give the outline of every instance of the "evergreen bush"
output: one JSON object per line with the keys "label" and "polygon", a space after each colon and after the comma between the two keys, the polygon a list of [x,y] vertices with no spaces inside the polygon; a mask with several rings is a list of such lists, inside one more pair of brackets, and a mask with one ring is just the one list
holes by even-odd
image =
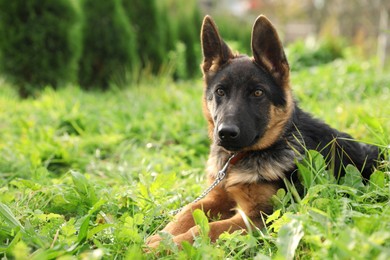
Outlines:
{"label": "evergreen bush", "polygon": [[157,73],[164,62],[164,56],[166,52],[163,33],[163,27],[167,26],[161,18],[159,10],[156,4],[155,0],[122,0],[122,4],[130,22],[132,25],[137,36],[137,52],[140,57],[141,65],[144,69],[150,67],[153,73]]}
{"label": "evergreen bush", "polygon": [[79,29],[79,15],[75,8],[69,0],[31,0],[27,1],[21,0],[0,0],[0,70],[4,76],[14,84],[19,87],[19,92],[21,96],[25,97],[42,88],[47,85],[56,87],[70,81],[74,80],[77,72],[77,60],[80,54]]}
{"label": "evergreen bush", "polygon": [[83,50],[80,61],[79,76],[79,82],[82,87],[88,89],[96,88],[107,89],[112,83],[118,85],[124,85],[128,80],[130,76],[138,70],[138,57],[136,53],[136,36],[131,25],[124,12],[121,0],[100,1],[88,0],[84,0],[82,6],[84,14],[83,38],[82,42]]}
{"label": "evergreen bush", "polygon": [[199,10],[194,7],[188,15],[183,15],[179,20],[179,40],[185,44],[186,48],[185,57],[186,61],[187,75],[190,79],[200,74],[199,66],[201,61],[201,57],[200,36],[200,29],[202,21]]}
{"label": "evergreen bush", "polygon": [[200,30],[202,22],[202,18],[200,12],[198,1],[191,0],[193,1],[180,2],[181,7],[182,11],[179,12],[179,40],[185,44],[186,48],[186,61],[187,73],[188,77],[192,78],[200,75],[200,63],[202,59],[202,55],[200,43]]}
{"label": "evergreen bush", "polygon": [[176,65],[174,76],[175,78],[184,79],[200,76],[200,72],[199,65],[201,61],[200,34],[200,29],[202,21],[198,1],[192,0],[183,1],[171,0],[172,1],[167,1],[163,4],[161,6],[165,11],[167,22],[165,23],[171,35],[168,39],[167,45],[174,52],[169,56],[179,59],[185,59],[183,60],[175,60],[171,61]]}

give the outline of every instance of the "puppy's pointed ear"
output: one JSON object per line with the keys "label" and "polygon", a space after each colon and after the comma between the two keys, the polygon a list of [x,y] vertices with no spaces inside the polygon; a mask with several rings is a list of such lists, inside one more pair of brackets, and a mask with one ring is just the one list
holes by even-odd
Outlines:
{"label": "puppy's pointed ear", "polygon": [[277,80],[283,81],[288,80],[289,72],[289,65],[284,52],[283,47],[276,31],[276,30],[268,19],[264,16],[260,15],[256,20],[253,27],[252,34],[252,50],[254,59],[257,64],[265,68]]}
{"label": "puppy's pointed ear", "polygon": [[230,59],[234,57],[230,49],[220,36],[216,25],[210,16],[205,16],[202,26],[201,33],[201,40],[203,55],[203,63],[202,65],[203,73],[212,72],[216,72],[220,66],[227,62]]}

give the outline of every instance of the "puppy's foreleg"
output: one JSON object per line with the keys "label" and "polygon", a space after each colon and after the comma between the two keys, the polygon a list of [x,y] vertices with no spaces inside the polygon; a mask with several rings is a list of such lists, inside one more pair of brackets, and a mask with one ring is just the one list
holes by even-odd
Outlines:
{"label": "puppy's foreleg", "polygon": [[[203,199],[195,203],[190,204],[183,208],[174,218],[161,232],[166,232],[174,236],[178,236],[185,233],[190,229],[195,226],[195,222],[193,218],[192,214],[194,210],[199,209],[205,212],[210,219],[217,218],[225,219],[226,218],[230,218],[232,215],[232,210],[234,206],[234,202],[227,196],[226,192],[221,189],[216,188],[211,192]],[[149,247],[158,247],[158,242],[162,239],[158,234],[148,238],[146,242]]]}

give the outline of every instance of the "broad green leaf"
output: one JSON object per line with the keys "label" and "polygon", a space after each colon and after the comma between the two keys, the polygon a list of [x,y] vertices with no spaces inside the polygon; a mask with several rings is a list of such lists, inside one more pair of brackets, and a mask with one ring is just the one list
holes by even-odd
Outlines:
{"label": "broad green leaf", "polygon": [[104,230],[110,228],[114,226],[113,224],[102,224],[100,225],[99,225],[93,228],[88,231],[87,239],[90,239],[95,235]]}
{"label": "broad green leaf", "polygon": [[283,199],[286,195],[286,190],[284,188],[280,188],[280,190],[279,188],[276,194],[277,197],[281,199]]}
{"label": "broad green leaf", "polygon": [[278,237],[276,243],[278,247],[278,254],[282,256],[283,258],[288,260],[293,259],[296,250],[298,246],[300,241],[304,234],[302,223],[298,220],[292,219],[289,223],[285,225],[280,229],[278,233]]}
{"label": "broad green leaf", "polygon": [[310,188],[313,184],[314,176],[311,170],[303,163],[298,162],[296,165],[297,165],[299,173],[299,176],[303,185],[306,189]]}
{"label": "broad green leaf", "polygon": [[195,251],[194,247],[187,241],[185,241],[181,243],[182,249],[184,253],[185,251],[186,256],[189,258],[194,255]]}
{"label": "broad green leaf", "polygon": [[372,186],[373,185],[380,188],[384,188],[385,184],[385,173],[377,170],[370,176],[370,181]]}
{"label": "broad green leaf", "polygon": [[210,228],[208,222],[209,224],[207,217],[203,211],[199,209],[196,209],[193,213],[193,215],[196,225],[198,225],[200,229],[201,234],[204,236],[208,235]]}
{"label": "broad green leaf", "polygon": [[343,185],[357,189],[364,187],[362,180],[362,176],[358,169],[352,165],[347,165],[345,172],[346,171],[344,178],[342,180],[341,184]]}
{"label": "broad green leaf", "polygon": [[88,212],[89,215],[91,215],[98,211],[106,202],[104,199],[100,199],[100,200],[96,202],[93,206]]}
{"label": "broad green leaf", "polygon": [[277,208],[285,207],[287,203],[289,200],[290,199],[286,197],[286,190],[283,188],[279,188],[281,189],[278,189],[277,193],[271,197],[271,201],[273,205]]}
{"label": "broad green leaf", "polygon": [[15,244],[13,248],[11,249],[11,253],[15,259],[29,259],[30,251],[31,250],[26,243],[22,240],[19,241],[19,242]]}
{"label": "broad green leaf", "polygon": [[308,152],[310,157],[312,160],[312,167],[318,172],[322,172],[326,167],[326,163],[322,155],[318,151],[314,150],[309,150]]}
{"label": "broad green leaf", "polygon": [[266,222],[267,224],[273,222],[275,220],[279,219],[281,215],[281,210],[279,209],[277,210],[276,210],[269,216],[267,218]]}
{"label": "broad green leaf", "polygon": [[35,182],[31,180],[21,179],[16,179],[11,181],[11,184],[17,186],[19,188],[28,188],[35,191],[40,190],[42,186],[40,184]]}
{"label": "broad green leaf", "polygon": [[90,217],[88,214],[83,220],[79,230],[78,237],[77,241],[78,241],[79,244],[83,242],[84,242],[88,235],[88,229],[89,225]]}
{"label": "broad green leaf", "polygon": [[2,203],[0,203],[0,214],[3,219],[12,227],[10,228],[18,227],[22,229],[23,230],[24,228],[17,218],[16,218],[12,212],[8,207],[8,206]]}
{"label": "broad green leaf", "polygon": [[140,260],[147,259],[147,257],[146,256],[142,254],[142,250],[140,246],[136,245],[131,245],[127,250],[125,259],[128,260],[136,260],[134,259]]}

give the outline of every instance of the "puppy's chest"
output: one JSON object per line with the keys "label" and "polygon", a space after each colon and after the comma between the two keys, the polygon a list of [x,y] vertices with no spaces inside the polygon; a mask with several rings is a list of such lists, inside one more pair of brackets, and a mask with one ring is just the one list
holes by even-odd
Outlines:
{"label": "puppy's chest", "polygon": [[280,180],[284,178],[286,172],[294,168],[295,166],[294,159],[290,160],[286,158],[287,159],[281,160],[264,160],[244,161],[240,164],[235,165],[229,169],[227,174],[226,181],[226,186],[228,187],[240,184],[247,184],[258,183],[262,182],[267,181],[267,182]]}
{"label": "puppy's chest", "polygon": [[272,206],[270,202],[270,198],[275,194],[280,187],[278,182],[263,182],[265,183],[247,184],[241,184],[229,187],[226,190],[229,195],[230,199],[234,201],[235,205],[234,209],[241,208],[248,216],[256,216],[261,212],[272,213]]}
{"label": "puppy's chest", "polygon": [[[251,184],[281,180],[285,177],[286,172],[292,171],[295,167],[295,160],[296,154],[291,150],[283,150],[282,152],[275,154],[269,154],[253,153],[242,159],[233,165],[229,165],[224,182],[224,187],[229,187],[241,184]],[[207,168],[210,179],[215,179],[218,172],[223,166],[227,159],[226,156],[219,156],[211,154],[210,155]]]}

